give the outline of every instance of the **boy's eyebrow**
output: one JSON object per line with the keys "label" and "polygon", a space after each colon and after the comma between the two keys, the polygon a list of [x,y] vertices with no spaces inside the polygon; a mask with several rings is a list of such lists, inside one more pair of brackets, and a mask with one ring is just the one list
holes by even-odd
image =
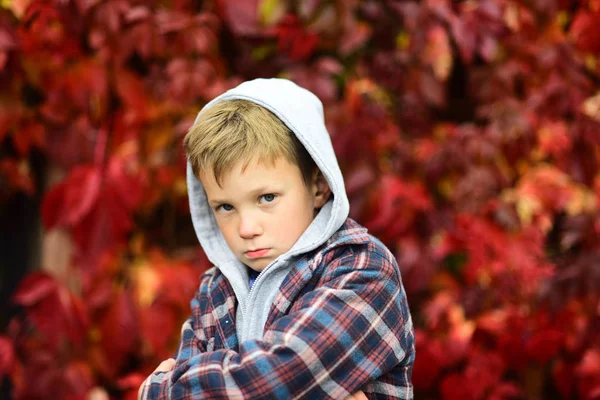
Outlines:
{"label": "boy's eyebrow", "polygon": [[213,199],[215,200],[209,200],[209,204],[212,206],[214,206],[222,204],[227,203],[226,201],[218,199]]}

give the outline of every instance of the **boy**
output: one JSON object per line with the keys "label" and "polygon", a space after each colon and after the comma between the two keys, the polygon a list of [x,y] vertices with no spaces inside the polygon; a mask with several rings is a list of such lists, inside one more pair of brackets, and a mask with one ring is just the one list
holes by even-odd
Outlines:
{"label": "boy", "polygon": [[349,207],[342,176],[324,122],[322,104],[315,95],[284,79],[258,79],[244,83],[213,100],[203,108],[184,140],[188,161],[187,177],[192,220],[201,245],[214,266],[202,276],[199,290],[191,303],[193,315],[183,324],[181,341],[175,358],[163,362],[140,387],[139,399],[261,398],[325,398],[344,399],[353,394],[357,397],[412,399],[411,371],[414,360],[414,332],[399,269],[392,254],[362,227],[348,217]]}

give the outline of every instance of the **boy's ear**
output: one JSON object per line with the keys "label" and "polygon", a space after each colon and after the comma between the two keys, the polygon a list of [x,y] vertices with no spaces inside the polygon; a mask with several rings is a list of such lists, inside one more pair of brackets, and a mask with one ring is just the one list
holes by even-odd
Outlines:
{"label": "boy's ear", "polygon": [[322,207],[326,204],[329,199],[331,192],[330,188],[325,178],[319,169],[317,168],[313,174],[312,181],[312,187],[314,198],[314,208],[318,209]]}

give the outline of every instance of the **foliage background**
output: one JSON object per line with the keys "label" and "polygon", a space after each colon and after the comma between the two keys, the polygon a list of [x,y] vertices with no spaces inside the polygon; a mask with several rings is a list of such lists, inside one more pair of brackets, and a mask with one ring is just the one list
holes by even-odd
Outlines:
{"label": "foliage background", "polygon": [[42,243],[63,243],[55,258],[42,256],[13,292],[0,339],[1,394],[17,399],[135,399],[138,385],[174,348],[200,273],[208,266],[189,222],[181,140],[198,110],[210,99],[246,79],[265,76],[287,77],[315,92],[325,104],[327,122],[346,180],[353,216],[383,240],[398,257],[417,329],[417,359],[413,377],[416,399],[600,398],[600,208],[600,0],[549,0],[415,1],[365,0],[226,0],[204,1],[178,0],[1,0],[0,15],[0,205],[6,208],[17,195],[40,199],[39,210],[43,223]]}

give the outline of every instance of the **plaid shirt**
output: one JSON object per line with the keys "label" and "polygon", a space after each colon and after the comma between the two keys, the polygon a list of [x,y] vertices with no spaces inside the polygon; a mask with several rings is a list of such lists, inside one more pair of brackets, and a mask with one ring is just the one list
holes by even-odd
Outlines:
{"label": "plaid shirt", "polygon": [[212,268],[202,276],[199,290],[192,302],[192,315],[184,324],[173,370],[151,374],[141,386],[139,399],[184,400],[207,398],[269,398],[290,399],[295,398],[342,399],[361,389],[371,399],[413,399],[411,373],[415,355],[413,326],[398,266],[386,247],[355,222],[349,219],[324,245],[301,258],[284,280],[272,305],[265,327],[263,339],[238,343],[235,324],[236,300],[232,287],[218,269]]}

